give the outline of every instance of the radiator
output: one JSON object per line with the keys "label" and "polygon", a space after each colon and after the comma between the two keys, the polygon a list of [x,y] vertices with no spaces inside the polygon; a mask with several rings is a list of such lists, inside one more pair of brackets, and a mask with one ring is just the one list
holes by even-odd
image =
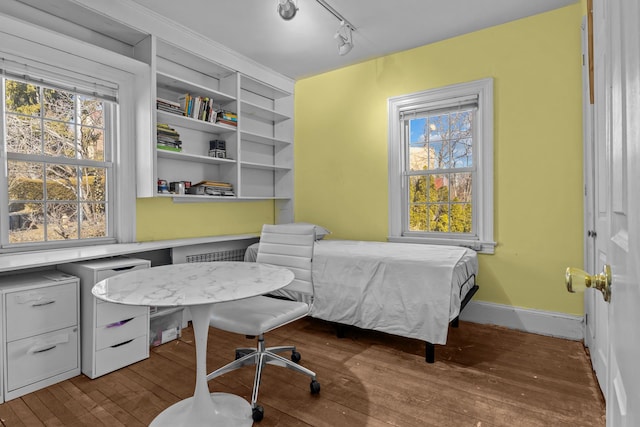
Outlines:
{"label": "radiator", "polygon": [[199,262],[224,261],[243,261],[246,249],[233,249],[231,250],[227,250],[212,252],[198,254],[188,255],[186,257],[186,263]]}
{"label": "radiator", "polygon": [[245,239],[237,241],[214,242],[173,248],[171,253],[172,259],[172,263],[213,262],[218,261],[243,261],[246,249],[251,244],[258,241],[257,237],[254,239]]}

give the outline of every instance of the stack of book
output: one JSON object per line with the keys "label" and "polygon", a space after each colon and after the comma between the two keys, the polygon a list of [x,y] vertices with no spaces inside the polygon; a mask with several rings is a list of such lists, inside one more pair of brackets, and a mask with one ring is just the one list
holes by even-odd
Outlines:
{"label": "stack of book", "polygon": [[236,113],[224,110],[219,110],[217,113],[217,123],[221,123],[237,127],[238,118]]}
{"label": "stack of book", "polygon": [[233,189],[233,187],[230,183],[213,181],[201,181],[197,183],[192,185],[186,190],[188,194],[202,195],[217,196],[235,196]]}
{"label": "stack of book", "polygon": [[181,111],[184,116],[208,122],[215,123],[216,121],[216,111],[213,102],[213,98],[197,96],[193,96],[188,93],[179,98]]}
{"label": "stack of book", "polygon": [[167,124],[161,123],[157,123],[157,148],[172,151],[181,152],[182,148],[181,147],[182,143],[180,140],[180,136],[178,132]]}
{"label": "stack of book", "polygon": [[167,100],[161,98],[157,98],[156,101],[157,110],[167,112],[172,114],[183,115],[183,111],[179,103]]}

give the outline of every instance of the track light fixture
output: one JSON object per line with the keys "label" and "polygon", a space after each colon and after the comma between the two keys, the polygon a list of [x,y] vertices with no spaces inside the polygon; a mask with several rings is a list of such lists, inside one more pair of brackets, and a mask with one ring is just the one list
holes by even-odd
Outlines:
{"label": "track light fixture", "polygon": [[[355,27],[330,5],[324,0],[317,0],[315,1],[340,21],[340,26],[333,38],[337,39],[338,47],[338,51],[339,55],[345,55],[352,50],[353,46],[352,32],[356,30]],[[288,21],[292,19],[296,14],[298,10],[297,0],[278,0],[277,10],[281,18]]]}
{"label": "track light fixture", "polygon": [[352,30],[351,26],[343,21],[341,21],[341,24],[334,37],[337,41],[338,45],[338,51],[339,55],[343,56],[350,52],[353,47],[352,34]]}
{"label": "track light fixture", "polygon": [[317,0],[315,1],[324,8],[336,18],[340,21],[340,26],[334,37],[337,41],[338,45],[338,51],[339,55],[345,55],[350,52],[353,47],[352,31],[355,31],[355,27],[336,10],[324,0]]}
{"label": "track light fixture", "polygon": [[277,9],[279,14],[281,18],[288,21],[292,19],[296,14],[298,9],[297,4],[297,0],[279,0]]}

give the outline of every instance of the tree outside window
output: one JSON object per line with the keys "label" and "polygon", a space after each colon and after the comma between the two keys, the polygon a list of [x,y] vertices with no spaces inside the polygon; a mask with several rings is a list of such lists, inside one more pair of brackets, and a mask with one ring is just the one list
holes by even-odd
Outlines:
{"label": "tree outside window", "polygon": [[5,78],[4,83],[5,110],[4,114],[5,142],[7,153],[9,226],[7,242],[11,244],[99,238],[109,236],[107,216],[107,185],[110,166],[105,151],[106,110],[109,106],[108,102],[71,91]]}
{"label": "tree outside window", "polygon": [[424,232],[472,233],[472,185],[474,165],[473,158],[473,126],[474,108],[460,111],[443,112],[407,120],[408,132],[406,132],[408,151],[407,185],[408,191],[408,231]]}

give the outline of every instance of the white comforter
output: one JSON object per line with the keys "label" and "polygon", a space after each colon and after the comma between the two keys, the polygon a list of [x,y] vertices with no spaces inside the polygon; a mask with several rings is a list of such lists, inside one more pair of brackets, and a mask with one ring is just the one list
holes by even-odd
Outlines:
{"label": "white comforter", "polygon": [[471,250],[459,247],[383,242],[323,240],[316,242],[312,272],[315,289],[315,303],[311,315],[326,320],[423,340],[436,344],[445,344],[450,319],[456,315],[452,314],[452,277],[454,268],[460,259]]}

